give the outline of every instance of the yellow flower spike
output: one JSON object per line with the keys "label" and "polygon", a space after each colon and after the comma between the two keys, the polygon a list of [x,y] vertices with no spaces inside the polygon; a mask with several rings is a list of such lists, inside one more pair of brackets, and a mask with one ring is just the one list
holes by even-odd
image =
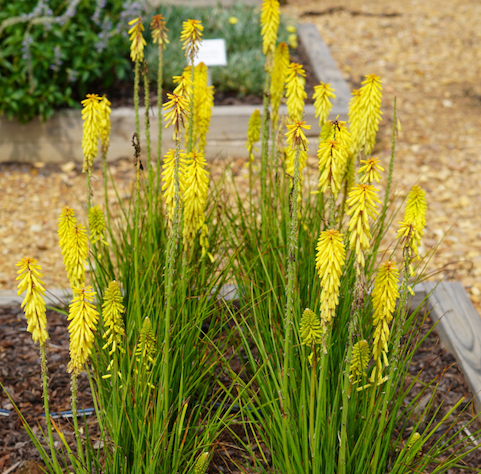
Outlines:
{"label": "yellow flower spike", "polygon": [[306,308],[302,315],[300,327],[300,331],[301,345],[305,345],[310,346],[322,343],[322,336],[323,330],[318,316],[310,309]]}
{"label": "yellow flower spike", "polygon": [[44,298],[45,291],[44,284],[41,279],[42,274],[40,272],[41,266],[37,264],[37,260],[29,257],[24,257],[15,265],[21,268],[16,272],[20,275],[15,279],[20,281],[17,287],[19,295],[25,291],[26,293],[21,306],[24,310],[27,321],[27,331],[31,333],[33,341],[42,345],[49,339],[48,333],[46,329],[47,325],[46,316],[46,310]]}
{"label": "yellow flower spike", "polygon": [[64,206],[58,219],[59,223],[57,232],[59,239],[59,246],[62,250],[62,254],[64,254],[63,249],[70,233],[73,228],[77,222],[74,211],[70,206]]}
{"label": "yellow flower spike", "polygon": [[193,102],[194,106],[193,111],[194,115],[193,119],[194,127],[193,133],[194,141],[197,145],[198,151],[203,153],[206,145],[206,137],[209,131],[211,117],[214,104],[214,86],[208,86],[208,67],[202,62],[195,67],[194,84],[194,93]]}
{"label": "yellow flower spike", "polygon": [[125,352],[125,349],[121,346],[122,338],[125,334],[124,322],[122,318],[125,308],[123,305],[123,297],[118,284],[114,279],[109,285],[104,294],[104,299],[102,307],[102,316],[106,330],[103,335],[103,339],[107,340],[106,344],[101,348],[104,350],[110,346],[109,355],[112,355],[118,348],[120,352]]}
{"label": "yellow flower spike", "polygon": [[324,325],[330,324],[336,312],[336,308],[339,302],[339,295],[340,279],[342,275],[342,268],[345,263],[346,252],[343,240],[343,235],[338,231],[334,229],[330,229],[321,232],[317,246],[316,265],[316,269],[321,282],[321,319]]}
{"label": "yellow flower spike", "polygon": [[99,98],[97,94],[87,94],[87,98],[81,101],[81,104],[85,107],[82,109],[83,131],[82,146],[84,158],[83,167],[83,172],[87,172],[92,166],[98,152],[98,144],[101,128],[100,122],[101,120],[101,108],[99,102]]}
{"label": "yellow flower spike", "polygon": [[289,33],[295,33],[297,32],[297,28],[293,25],[289,25],[286,27],[286,31]]}
{"label": "yellow flower spike", "polygon": [[166,112],[164,120],[167,122],[165,129],[172,125],[174,126],[173,139],[175,141],[180,140],[181,128],[185,126],[186,120],[189,116],[189,107],[188,100],[184,96],[167,93],[169,101],[162,105]]}
{"label": "yellow flower spike", "polygon": [[286,135],[286,140],[288,145],[291,145],[291,147],[300,146],[303,150],[307,150],[308,141],[305,135],[304,130],[310,130],[311,126],[307,125],[305,121],[295,120],[292,124],[287,124],[288,132],[284,135]]}
{"label": "yellow flower spike", "polygon": [[202,40],[202,32],[204,28],[200,20],[195,20],[189,19],[183,22],[183,28],[180,39],[183,43],[182,49],[184,49],[186,57],[189,61],[190,64],[193,64],[193,60],[199,49],[200,44]]}
{"label": "yellow flower spike", "polygon": [[321,82],[320,84],[314,87],[314,93],[312,98],[314,99],[315,117],[319,119],[319,128],[324,124],[328,117],[333,105],[330,99],[335,99],[334,89],[328,84]]}
{"label": "yellow flower spike", "polygon": [[80,224],[76,224],[71,230],[68,236],[67,242],[65,244],[66,251],[65,258],[65,263],[68,276],[72,289],[73,288],[84,285],[85,279],[85,267],[88,254],[88,242],[85,225]]}
{"label": "yellow flower spike", "polygon": [[203,228],[205,221],[205,211],[209,182],[209,172],[205,170],[206,165],[206,161],[203,154],[194,151],[188,154],[186,160],[184,206],[184,215],[183,238],[184,245],[190,247],[193,245],[197,232]]}
{"label": "yellow flower spike", "polygon": [[358,150],[356,150],[357,142],[357,138],[359,134],[359,129],[361,116],[360,101],[361,92],[359,88],[352,91],[352,97],[349,103],[348,113],[349,129],[352,138],[351,141],[351,150],[350,150],[353,155],[357,155]]}
{"label": "yellow flower spike", "polygon": [[238,18],[234,16],[230,16],[228,20],[231,25],[234,25],[238,23]]}
{"label": "yellow flower spike", "polygon": [[380,77],[376,75],[373,74],[365,76],[366,78],[362,83],[359,96],[359,102],[355,105],[359,108],[357,112],[359,114],[356,133],[352,130],[354,141],[354,149],[356,153],[362,151],[365,155],[369,155],[374,148],[377,131],[378,131],[382,113],[380,110],[382,97],[382,89]]}
{"label": "yellow flower spike", "polygon": [[263,54],[267,56],[274,54],[277,37],[280,18],[280,5],[278,0],[263,0],[261,11],[261,34],[263,42]]}
{"label": "yellow flower spike", "polygon": [[383,367],[389,365],[387,357],[389,334],[389,325],[392,320],[392,314],[395,310],[396,300],[399,296],[398,285],[398,277],[399,273],[395,263],[391,261],[386,261],[380,267],[374,281],[374,288],[372,292],[374,337],[372,353],[375,365],[371,374],[370,381],[379,384],[383,383],[387,378],[382,376]]}
{"label": "yellow flower spike", "polygon": [[110,134],[111,126],[111,122],[110,118],[111,112],[111,103],[105,95],[100,99],[99,107],[100,133],[100,139],[102,147],[102,153],[106,155],[109,145]]}
{"label": "yellow flower spike", "polygon": [[368,342],[365,340],[361,340],[354,345],[352,351],[350,366],[350,374],[349,378],[353,384],[359,383],[363,380],[361,379],[366,376],[366,372],[370,359],[370,352]]}
{"label": "yellow flower spike", "polygon": [[99,241],[105,245],[108,245],[104,234],[106,230],[106,226],[103,212],[99,205],[90,208],[88,216],[90,235],[91,244],[93,245]]}
{"label": "yellow flower spike", "polygon": [[278,119],[278,112],[283,95],[284,97],[285,83],[290,62],[289,49],[287,43],[282,42],[277,46],[275,54],[270,86],[270,100],[272,109],[273,121],[273,125],[276,126]]}
{"label": "yellow flower spike", "polygon": [[167,44],[170,44],[167,36],[168,30],[165,25],[166,25],[165,18],[159,14],[152,17],[150,26],[153,43],[157,44],[165,49]]}
{"label": "yellow flower spike", "polygon": [[135,62],[139,61],[140,63],[144,58],[144,54],[143,50],[146,45],[146,42],[142,34],[144,28],[140,17],[132,20],[127,24],[132,25],[128,32],[130,36],[131,46],[131,53],[130,53],[132,61]]}
{"label": "yellow flower spike", "polygon": [[377,158],[370,158],[366,160],[361,160],[361,163],[365,165],[361,167],[358,172],[361,174],[360,183],[367,184],[372,184],[374,180],[378,183],[382,179],[380,174],[379,174],[378,170],[383,171],[385,169],[379,166],[380,160]]}
{"label": "yellow flower spike", "polygon": [[305,72],[302,65],[295,63],[290,63],[288,70],[288,74],[286,82],[286,86],[287,108],[289,117],[292,121],[297,120],[301,120],[304,108],[304,102],[307,97],[307,95],[304,89],[305,76]]}
{"label": "yellow flower spike", "polygon": [[337,196],[341,188],[345,168],[346,164],[344,152],[345,148],[337,141],[333,140],[329,140],[320,144],[317,156],[319,161],[318,167],[320,174],[318,186],[323,194],[329,187],[335,198]]}
{"label": "yellow flower spike", "polygon": [[408,195],[405,211],[404,220],[398,224],[400,225],[397,234],[397,238],[403,239],[403,246],[412,248],[414,256],[418,256],[418,248],[421,244],[421,240],[426,223],[426,212],[427,208],[426,199],[426,192],[419,186],[415,184]]}
{"label": "yellow flower spike", "polygon": [[369,225],[369,217],[375,219],[378,214],[376,203],[381,203],[377,195],[378,190],[371,185],[363,184],[357,184],[352,187],[346,202],[349,208],[346,214],[351,216],[349,223],[350,241],[349,248],[355,251],[358,264],[361,268],[364,268],[365,262],[364,252],[368,250],[370,243],[371,235]]}
{"label": "yellow flower spike", "polygon": [[[155,363],[155,359],[157,352],[156,342],[150,318],[146,317],[144,320],[135,352],[136,361],[144,366],[146,373],[148,374],[152,365]],[[148,386],[153,389],[156,388],[149,382]]]}
{"label": "yellow flower spike", "polygon": [[288,43],[291,48],[294,49],[298,48],[299,44],[298,43],[298,39],[296,34],[289,34],[288,37]]}
{"label": "yellow flower spike", "polygon": [[206,471],[209,463],[209,452],[203,452],[198,458],[194,466],[194,474],[205,474]]}
{"label": "yellow flower spike", "polygon": [[247,142],[245,147],[248,151],[249,155],[249,163],[254,163],[254,157],[253,150],[257,151],[254,145],[260,139],[261,121],[261,116],[260,112],[257,108],[252,114],[250,118],[248,123]]}
{"label": "yellow flower spike", "polygon": [[96,310],[93,304],[94,296],[96,295],[91,286],[83,287],[73,287],[73,299],[70,305],[68,320],[71,321],[68,328],[70,335],[70,361],[68,365],[67,371],[72,372],[78,377],[84,365],[88,359],[93,345],[94,337],[99,314]]}
{"label": "yellow flower spike", "polygon": [[191,67],[185,67],[181,76],[173,76],[173,82],[177,85],[173,92],[174,95],[182,96],[186,98],[190,98],[192,94],[192,87],[193,85],[191,77]]}
{"label": "yellow flower spike", "polygon": [[[166,155],[164,156],[162,177],[164,182],[162,188],[164,200],[167,208],[167,215],[171,224],[172,224],[173,220],[175,204],[174,199],[175,192],[174,179],[175,157],[175,151],[170,148]],[[182,204],[185,191],[185,155],[181,150],[180,154],[179,177],[180,196],[181,204]]]}

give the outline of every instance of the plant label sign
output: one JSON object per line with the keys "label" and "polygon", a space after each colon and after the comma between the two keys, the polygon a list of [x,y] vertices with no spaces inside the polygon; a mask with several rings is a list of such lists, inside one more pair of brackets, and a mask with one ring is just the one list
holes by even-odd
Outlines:
{"label": "plant label sign", "polygon": [[197,56],[194,60],[194,64],[195,66],[202,62],[208,67],[213,66],[226,66],[227,64],[226,46],[225,39],[208,39],[201,42],[197,55]]}

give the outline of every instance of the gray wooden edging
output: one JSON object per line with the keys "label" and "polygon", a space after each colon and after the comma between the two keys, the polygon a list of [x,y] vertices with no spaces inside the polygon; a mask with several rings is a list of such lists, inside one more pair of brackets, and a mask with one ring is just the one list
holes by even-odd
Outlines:
{"label": "gray wooden edging", "polygon": [[460,282],[443,282],[438,283],[434,282],[425,282],[415,286],[415,296],[412,300],[411,305],[412,310],[416,309],[425,297],[429,295],[426,309],[428,310],[433,323],[437,323],[436,329],[443,345],[455,358],[473,396],[476,413],[481,414],[481,319],[465,290]]}
{"label": "gray wooden edging", "polygon": [[[46,123],[37,118],[27,124],[10,121],[4,116],[0,116],[0,162],[49,163],[64,163],[70,161],[82,162],[82,122],[80,110],[67,109],[56,113]],[[214,106],[207,143],[206,157],[229,156],[234,157],[247,156],[245,146],[248,120],[254,110],[263,106],[235,105],[231,106]],[[337,95],[329,118],[335,118],[338,114],[340,120],[346,120],[350,93],[348,86],[322,39],[315,25],[306,23],[299,24],[298,32],[316,75],[319,81],[332,83]],[[111,121],[111,135],[108,156],[108,160],[116,160],[123,157],[133,157],[132,135],[135,130],[135,113],[133,107],[121,107],[112,110]],[[319,129],[313,105],[306,105],[304,119],[312,127],[308,133],[311,151],[316,149]],[[151,142],[153,161],[157,158],[157,138],[158,120],[156,106],[150,116]],[[174,146],[171,129],[163,129],[162,155]],[[145,108],[140,108],[141,145],[145,151],[145,129],[144,124]],[[285,106],[281,106],[281,112],[286,110]]]}

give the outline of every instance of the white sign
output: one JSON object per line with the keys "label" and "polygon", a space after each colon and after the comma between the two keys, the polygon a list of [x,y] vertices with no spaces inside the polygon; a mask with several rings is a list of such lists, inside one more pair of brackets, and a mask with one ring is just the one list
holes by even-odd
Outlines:
{"label": "white sign", "polygon": [[227,66],[226,44],[224,39],[208,39],[201,42],[197,56],[194,59],[194,64],[195,66],[202,62],[207,66]]}

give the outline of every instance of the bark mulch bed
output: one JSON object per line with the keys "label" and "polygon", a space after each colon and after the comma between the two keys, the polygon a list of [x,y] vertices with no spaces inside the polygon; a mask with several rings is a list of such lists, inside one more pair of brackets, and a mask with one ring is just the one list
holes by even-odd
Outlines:
{"label": "bark mulch bed", "polygon": [[[22,309],[15,307],[0,307],[0,367],[1,381],[20,409],[27,421],[37,434],[41,432],[38,426],[45,430],[45,419],[41,416],[43,412],[39,351],[26,330],[26,323]],[[437,418],[438,422],[458,400],[469,392],[467,385],[453,357],[442,348],[437,334],[433,332],[421,346],[415,355],[409,370],[410,375],[414,376],[422,369],[422,374],[413,391],[421,390],[424,384],[439,376],[439,381],[434,407],[443,404]],[[49,310],[48,317],[48,329],[51,339],[48,352],[50,407],[51,412],[62,412],[70,409],[70,377],[66,370],[69,358],[68,345],[67,319],[65,315]],[[41,460],[35,447],[26,433],[18,416],[14,411],[8,417],[0,416],[0,472],[4,472],[11,467],[16,466],[11,472],[24,474],[42,472],[37,468]],[[209,468],[209,473],[225,472],[240,473],[234,463],[242,460],[241,451],[229,435],[225,434],[220,439],[216,452]],[[86,375],[84,372],[79,379],[79,408],[93,408],[91,393]],[[72,419],[58,419],[54,422],[61,427],[68,440],[74,444]],[[477,449],[465,459],[466,465],[473,468],[481,465],[481,450]],[[95,440],[98,435],[98,426],[95,415],[87,418],[89,432]],[[5,393],[0,391],[0,408],[14,410]],[[462,422],[466,423],[473,415],[472,403],[463,414]],[[425,335],[432,323],[427,319],[421,333]],[[420,413],[428,400],[428,394],[420,400]],[[449,470],[449,474],[457,474],[465,471],[457,468]],[[451,419],[439,431],[439,436],[449,427]],[[59,437],[54,433],[55,440],[60,443]],[[462,425],[456,424],[455,428],[459,429]]]}

